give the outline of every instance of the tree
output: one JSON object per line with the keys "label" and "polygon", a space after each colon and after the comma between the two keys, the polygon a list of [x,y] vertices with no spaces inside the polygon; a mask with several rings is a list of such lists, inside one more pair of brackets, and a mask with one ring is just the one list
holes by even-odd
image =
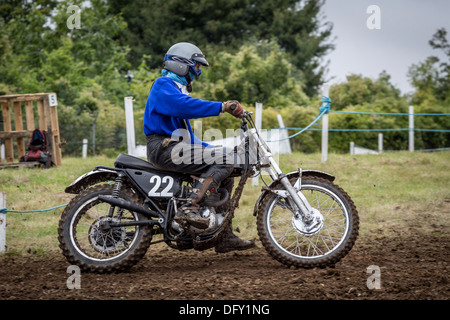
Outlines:
{"label": "tree", "polygon": [[203,69],[204,73],[194,85],[195,89],[193,95],[209,100],[224,101],[233,98],[245,104],[253,104],[257,102],[261,102],[268,106],[279,107],[285,107],[295,105],[304,105],[310,100],[303,91],[301,82],[295,78],[295,68],[289,61],[286,54],[279,47],[278,43],[266,41],[261,41],[254,43],[249,43],[241,46],[235,54],[225,53],[212,58],[212,67]]}
{"label": "tree", "polygon": [[447,39],[447,32],[445,28],[441,28],[436,31],[429,43],[432,48],[441,51],[441,53],[447,61],[443,61],[437,56],[430,56],[423,62],[411,66],[408,71],[408,76],[412,85],[416,90],[411,102],[418,104],[426,100],[435,100],[445,102],[450,102],[450,45]]}
{"label": "tree", "polygon": [[[347,81],[334,85],[330,88],[331,110],[343,111],[385,113],[403,113],[408,112],[408,105],[406,99],[400,95],[400,90],[393,85],[390,81],[390,75],[384,71],[379,74],[378,78],[374,79],[355,74],[347,76]],[[337,113],[330,116],[330,128],[349,129],[396,129],[407,128],[408,124],[408,117],[402,117],[379,115],[369,115],[357,114]],[[377,149],[377,136],[379,132],[375,131],[360,132],[344,131],[330,134],[330,149],[335,151],[344,152],[348,152],[348,148],[349,142],[353,141],[357,144],[372,149]],[[406,143],[407,137],[405,131],[389,131],[383,132],[384,138],[384,144],[386,149],[395,150],[401,150],[406,148]]]}
{"label": "tree", "polygon": [[[356,74],[347,75],[347,81],[334,85],[330,89],[330,97],[332,97],[332,106],[333,110],[341,110],[351,106],[367,104],[367,105],[372,104],[378,100],[383,99],[390,98],[393,100],[400,100],[400,90],[392,85],[390,81],[391,76],[384,71],[379,75],[378,79],[373,79]],[[389,112],[393,112],[392,108],[391,110],[386,110]],[[365,110],[369,112],[373,110]]]}
{"label": "tree", "polygon": [[140,64],[144,55],[148,56],[146,62],[150,68],[160,67],[165,53],[172,44],[181,41],[189,41],[205,49],[208,56],[221,55],[225,52],[233,53],[246,43],[262,40],[275,40],[282,51],[287,52],[287,59],[297,68],[296,77],[304,83],[304,92],[311,97],[316,94],[325,77],[325,66],[321,66],[321,60],[334,46],[327,42],[331,34],[332,24],[323,22],[319,15],[323,0],[285,0],[281,1],[249,0],[218,0],[214,1],[196,0],[187,2],[182,0],[150,1],[138,0],[130,2],[115,0],[110,0],[111,12],[115,14],[121,14],[128,25],[118,36],[122,44],[130,46],[129,61],[135,68]]}
{"label": "tree", "polygon": [[[447,39],[447,32],[444,28],[440,28],[435,33],[429,43],[431,47],[439,52],[441,57],[435,56],[428,57],[425,61],[412,65],[408,71],[408,76],[412,85],[416,89],[410,101],[414,106],[416,113],[448,113],[450,100],[450,45]],[[420,132],[416,134],[416,139],[421,147],[428,149],[434,148],[447,147],[450,145],[450,133],[440,132]],[[417,117],[416,127],[441,130],[450,128],[450,117],[446,116],[425,117]]]}
{"label": "tree", "polygon": [[78,3],[81,10],[81,28],[72,30],[67,27],[67,20],[71,14],[67,9],[74,2],[44,0],[32,1],[12,1],[0,4],[0,94],[19,93],[54,92],[58,95],[60,129],[62,139],[68,142],[64,152],[75,152],[76,148],[73,143],[91,135],[91,129],[94,116],[99,112],[97,123],[97,140],[116,147],[124,144],[125,139],[123,115],[120,111],[123,105],[123,97],[129,94],[127,81],[123,76],[130,66],[125,57],[128,49],[121,46],[113,39],[126,25],[120,17],[109,14],[106,2],[99,0]]}

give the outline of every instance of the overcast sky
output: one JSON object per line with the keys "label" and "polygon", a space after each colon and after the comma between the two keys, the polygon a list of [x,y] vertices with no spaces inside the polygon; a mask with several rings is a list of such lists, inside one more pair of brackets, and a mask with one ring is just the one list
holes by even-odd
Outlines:
{"label": "overcast sky", "polygon": [[[411,65],[423,61],[430,55],[437,55],[437,51],[432,49],[428,42],[437,29],[445,27],[450,38],[450,0],[326,0],[322,10],[326,20],[333,23],[332,37],[337,37],[333,42],[337,48],[325,58],[330,62],[327,77],[336,77],[329,83],[344,82],[347,75],[353,73],[361,74],[367,77],[376,78],[385,69],[391,76],[391,82],[405,94],[413,90],[408,81],[407,76],[408,69]],[[380,29],[369,29],[366,22],[374,13],[367,13],[367,8],[372,5],[377,5],[380,9]]]}

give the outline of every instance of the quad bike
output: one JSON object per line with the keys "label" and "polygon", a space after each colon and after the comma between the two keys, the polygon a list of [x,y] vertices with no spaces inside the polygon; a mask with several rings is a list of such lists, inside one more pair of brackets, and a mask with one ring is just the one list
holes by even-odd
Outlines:
{"label": "quad bike", "polygon": [[[187,249],[204,250],[214,247],[226,234],[248,178],[260,175],[263,180],[262,172],[273,181],[265,184],[255,204],[253,214],[256,218],[258,236],[263,246],[272,257],[286,266],[307,268],[332,266],[346,256],[353,246],[358,235],[359,219],[355,205],[347,193],[334,183],[334,176],[320,171],[298,169],[289,173],[283,173],[254,124],[251,113],[244,111],[241,124],[241,143],[234,148],[236,162],[231,176],[240,180],[232,194],[222,188],[218,190],[222,198],[216,203],[201,206],[200,214],[210,219],[208,229],[198,229],[188,224],[178,224],[174,219],[177,209],[187,201],[187,197],[196,178],[186,173],[161,171],[146,161],[130,155],[120,154],[112,167],[98,166],[93,170],[81,176],[68,186],[65,191],[76,195],[63,211],[58,228],[58,237],[63,254],[69,263],[77,265],[84,271],[105,273],[125,271],[141,260],[152,243],[163,242],[174,249],[183,250]],[[226,211],[217,209],[225,203],[229,204]],[[163,238],[152,242],[153,236],[160,234]]]}

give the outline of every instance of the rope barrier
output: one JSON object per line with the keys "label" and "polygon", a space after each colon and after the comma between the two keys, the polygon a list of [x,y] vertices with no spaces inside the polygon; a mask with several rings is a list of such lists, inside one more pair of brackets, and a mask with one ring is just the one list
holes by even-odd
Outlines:
{"label": "rope barrier", "polygon": [[[415,128],[411,129],[407,128],[400,128],[394,129],[396,128],[388,129],[379,128],[377,129],[340,129],[336,128],[336,129],[329,128],[328,131],[335,131],[339,132],[352,131],[407,131],[436,132],[450,132],[450,130],[438,129],[423,129]],[[286,127],[281,127],[279,128],[274,128],[269,130],[302,130],[306,128]],[[309,131],[320,131],[323,129],[315,128],[310,128]]]}
{"label": "rope barrier", "polygon": [[322,101],[322,105],[319,108],[319,114],[307,127],[303,128],[298,132],[288,137],[276,140],[266,140],[266,142],[276,142],[285,140],[290,139],[302,133],[307,130],[313,125],[318,125],[320,122],[320,120],[324,114],[329,113],[331,100],[329,97],[324,96],[321,101]]}
{"label": "rope barrier", "polygon": [[450,113],[412,113],[414,114],[406,113],[386,113],[372,112],[368,112],[348,111],[339,111],[331,110],[328,112],[333,113],[352,114],[374,115],[400,115],[404,116],[408,115],[421,116],[449,116],[450,114]]}
{"label": "rope barrier", "polygon": [[68,205],[68,203],[66,204],[61,205],[46,209],[38,210],[19,211],[17,210],[7,210],[6,208],[2,208],[0,209],[0,213],[29,213],[40,212],[44,212],[54,210]]}
{"label": "rope barrier", "polygon": [[[375,115],[400,115],[404,116],[408,115],[421,116],[449,116],[450,113],[391,113],[369,112],[347,111],[338,111],[330,110],[330,106],[331,100],[329,97],[323,96],[322,100],[322,104],[319,109],[319,115],[308,126],[304,128],[286,127],[275,128],[270,130],[299,130],[298,132],[290,136],[276,140],[267,140],[267,142],[276,142],[285,140],[290,139],[308,130],[311,131],[322,131],[322,129],[314,128],[310,128],[313,124],[318,125],[321,119],[324,114],[333,113],[352,114]],[[373,132],[402,131],[433,132],[437,132],[446,133],[450,132],[450,130],[442,129],[426,129],[414,128],[380,129],[382,128],[374,129],[333,129],[329,128],[328,131],[343,132]]]}

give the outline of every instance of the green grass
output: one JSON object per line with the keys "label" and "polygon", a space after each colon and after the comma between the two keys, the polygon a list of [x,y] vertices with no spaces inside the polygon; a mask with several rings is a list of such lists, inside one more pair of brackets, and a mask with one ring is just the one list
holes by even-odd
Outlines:
{"label": "green grass", "polygon": [[[360,232],[362,237],[407,234],[411,231],[444,235],[448,236],[450,232],[450,152],[424,153],[399,152],[374,155],[357,156],[330,154],[327,162],[322,164],[320,154],[303,155],[299,153],[279,156],[279,162],[284,172],[295,171],[298,167],[323,171],[333,174],[336,178],[335,182],[347,191],[356,204],[360,217]],[[0,191],[7,193],[7,209],[24,211],[45,209],[67,203],[73,195],[64,193],[64,188],[79,176],[99,165],[113,166],[114,158],[100,157],[86,158],[63,158],[63,166],[46,169],[15,169],[9,168],[0,170]],[[57,225],[63,207],[48,212],[26,213],[7,213],[7,253],[41,253],[58,250],[57,233]],[[239,228],[241,238],[256,238],[256,218],[252,215],[255,202],[259,195],[262,185],[253,186],[249,180],[243,195],[233,223],[234,229]]]}

